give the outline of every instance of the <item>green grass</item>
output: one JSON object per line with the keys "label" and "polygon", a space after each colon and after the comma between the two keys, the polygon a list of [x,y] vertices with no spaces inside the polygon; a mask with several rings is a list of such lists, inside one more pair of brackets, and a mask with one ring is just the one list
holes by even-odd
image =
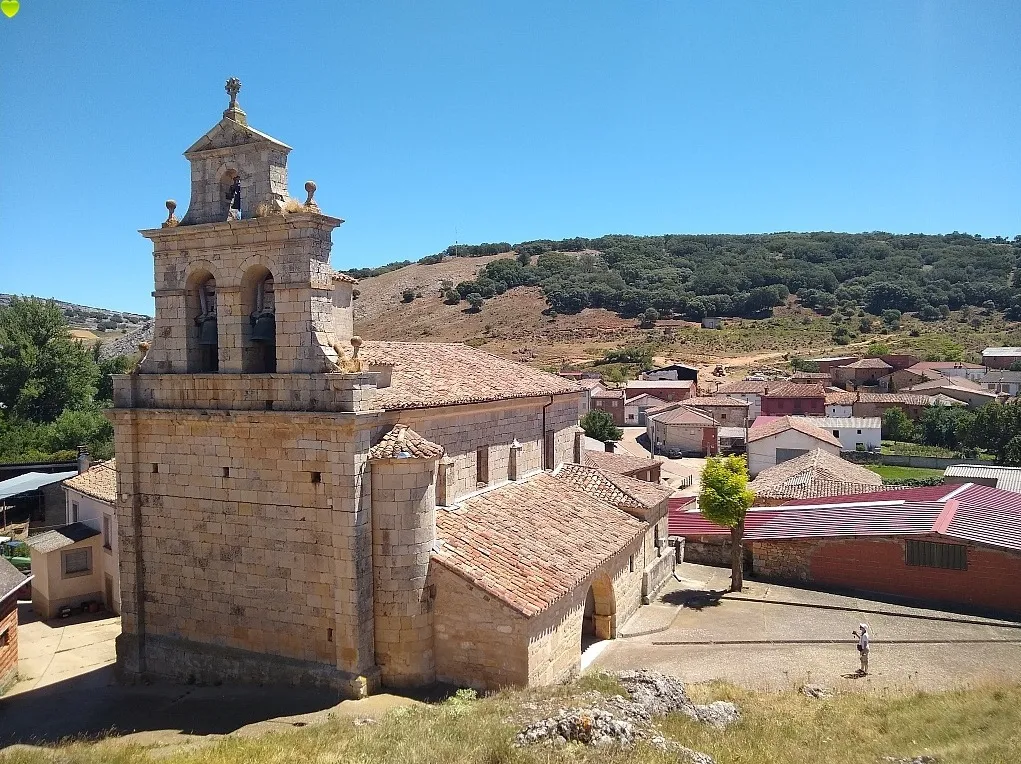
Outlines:
{"label": "green grass", "polygon": [[[862,764],[882,761],[884,756],[906,757],[926,753],[952,764],[992,764],[1021,761],[1021,686],[982,687],[946,693],[890,692],[879,694],[849,693],[818,701],[793,692],[773,693],[752,692],[725,685],[689,686],[690,694],[698,703],[720,698],[737,702],[744,718],[726,730],[706,728],[678,714],[659,721],[659,727],[671,739],[714,756],[719,764],[819,764]],[[515,732],[541,712],[521,704],[560,707],[572,704],[572,694],[614,689],[613,679],[584,679],[579,686],[504,692],[476,701],[461,697],[438,705],[394,710],[377,723],[356,726],[351,718],[340,718],[298,730],[251,737],[224,739],[157,750],[113,741],[66,743],[55,751],[23,749],[0,756],[0,761],[21,764],[57,761],[75,764],[132,764],[157,760],[170,764],[280,764],[297,761],[318,764],[396,762],[404,764],[512,764],[569,764],[605,762],[612,764],[655,764],[678,761],[676,756],[641,745],[631,750],[588,749],[580,746],[515,748],[512,743]],[[573,704],[592,702],[582,697]]]}
{"label": "green grass", "polygon": [[867,469],[879,475],[884,481],[912,479],[923,479],[941,477],[945,471],[938,469],[932,469],[882,465],[865,465]]}

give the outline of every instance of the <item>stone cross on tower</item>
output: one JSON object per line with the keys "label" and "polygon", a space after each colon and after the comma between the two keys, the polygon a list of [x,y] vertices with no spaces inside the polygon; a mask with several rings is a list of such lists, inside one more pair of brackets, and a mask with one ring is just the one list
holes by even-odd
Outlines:
{"label": "stone cross on tower", "polygon": [[235,77],[231,77],[226,81],[225,88],[226,92],[230,95],[230,100],[229,109],[237,108],[237,96],[241,88],[241,83],[239,79]]}
{"label": "stone cross on tower", "polygon": [[230,118],[242,124],[246,124],[246,117],[245,113],[240,107],[237,102],[237,96],[241,89],[241,81],[236,77],[230,77],[225,84],[225,91],[229,94],[230,98],[228,109],[224,111],[223,116]]}

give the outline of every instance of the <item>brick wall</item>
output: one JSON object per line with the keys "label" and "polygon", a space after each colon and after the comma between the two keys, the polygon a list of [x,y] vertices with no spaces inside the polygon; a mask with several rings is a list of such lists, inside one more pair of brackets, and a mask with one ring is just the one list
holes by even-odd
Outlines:
{"label": "brick wall", "polygon": [[[962,571],[907,565],[905,561],[905,540],[901,538],[795,540],[791,541],[753,541],[753,565],[756,574],[772,579],[875,592],[975,608],[1021,613],[1021,597],[1018,593],[1018,581],[1021,576],[1021,554],[967,544],[967,570]],[[945,537],[931,537],[926,540],[949,543]]]}
{"label": "brick wall", "polygon": [[0,635],[6,630],[8,642],[7,646],[0,646],[0,695],[17,679],[18,659],[18,621],[17,596],[13,595],[0,604]]}

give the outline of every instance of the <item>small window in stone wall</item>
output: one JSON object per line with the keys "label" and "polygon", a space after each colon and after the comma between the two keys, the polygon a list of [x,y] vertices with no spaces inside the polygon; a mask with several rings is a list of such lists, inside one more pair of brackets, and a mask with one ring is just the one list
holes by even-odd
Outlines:
{"label": "small window in stone wall", "polygon": [[935,542],[907,540],[905,554],[907,565],[957,570],[967,570],[967,546],[958,544],[948,544]]}

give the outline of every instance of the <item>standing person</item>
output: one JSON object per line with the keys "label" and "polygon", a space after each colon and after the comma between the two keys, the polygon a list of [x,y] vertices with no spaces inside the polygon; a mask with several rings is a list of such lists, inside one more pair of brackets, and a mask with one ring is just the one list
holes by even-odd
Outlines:
{"label": "standing person", "polygon": [[858,673],[863,676],[868,675],[869,655],[869,648],[870,640],[868,632],[868,626],[864,623],[859,623],[859,631],[852,631],[852,635],[857,639],[857,648],[860,658],[860,669]]}

